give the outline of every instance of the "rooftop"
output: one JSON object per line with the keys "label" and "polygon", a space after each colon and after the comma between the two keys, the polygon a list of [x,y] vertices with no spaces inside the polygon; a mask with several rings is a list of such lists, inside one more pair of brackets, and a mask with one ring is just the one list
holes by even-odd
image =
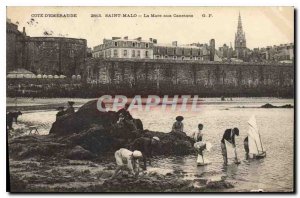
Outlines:
{"label": "rooftop", "polygon": [[192,49],[190,48],[197,49],[201,48],[202,47],[198,47],[193,45],[179,45],[175,46],[170,43],[167,44],[163,43],[157,43],[159,44],[154,44],[154,46],[161,47],[175,47],[173,48],[177,47],[182,48],[187,48]]}

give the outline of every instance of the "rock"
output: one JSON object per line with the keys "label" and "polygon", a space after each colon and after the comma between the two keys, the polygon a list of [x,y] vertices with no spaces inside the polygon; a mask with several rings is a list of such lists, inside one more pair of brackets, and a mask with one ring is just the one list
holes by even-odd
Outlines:
{"label": "rock", "polygon": [[85,149],[80,146],[76,146],[71,150],[70,150],[66,156],[68,159],[77,160],[89,160],[94,158],[95,156],[94,154],[89,151]]}
{"label": "rock", "polygon": [[59,157],[63,156],[63,151],[67,150],[68,149],[68,145],[61,143],[56,142],[51,136],[22,136],[16,138],[10,139],[8,143],[9,147],[9,155],[11,158],[18,159],[43,158],[42,157],[52,158]]}
{"label": "rock", "polygon": [[138,130],[144,130],[142,121],[139,119],[134,119],[134,122]]}
{"label": "rock", "polygon": [[277,108],[277,107],[271,104],[267,103],[267,104],[261,106],[261,108]]}
{"label": "rock", "polygon": [[49,135],[23,136],[9,139],[9,152],[11,158],[20,159],[36,158],[43,159],[47,159],[50,157],[53,159],[66,159],[88,160],[92,159],[96,156],[103,156],[107,154],[111,155],[117,150],[121,148],[129,148],[130,144],[137,138],[142,137],[147,137],[151,138],[154,136],[160,137],[159,145],[153,148],[153,154],[158,155],[182,155],[194,153],[193,143],[193,139],[189,137],[184,133],[176,133],[172,132],[168,133],[157,132],[146,130],[142,130],[143,128],[141,120],[137,119],[135,121],[139,129],[137,131],[127,127],[118,125],[116,112],[101,112],[97,110],[96,101],[94,100],[84,105],[76,112],[60,119],[53,123],[51,130]]}
{"label": "rock", "polygon": [[172,154],[176,154],[180,155],[194,153],[193,145],[193,139],[189,137],[184,133],[173,133],[175,132],[168,133],[156,132],[147,130],[143,130],[143,125],[140,119],[135,119],[134,121],[139,130],[133,130],[129,127],[124,126],[120,126],[116,123],[118,118],[116,112],[99,112],[96,105],[96,100],[88,102],[84,105],[75,113],[58,120],[54,123],[50,131],[50,133],[55,135],[59,140],[59,142],[66,143],[66,142],[71,145],[79,145],[97,155],[109,152],[113,152],[120,148],[128,148],[135,139],[139,137],[150,137],[157,136],[161,139],[159,146],[153,149],[153,153],[159,155]]}
{"label": "rock", "polygon": [[21,179],[18,177],[14,175],[11,175],[10,178],[10,183],[7,185],[10,185],[10,192],[26,192],[28,182],[26,180],[22,179]]}
{"label": "rock", "polygon": [[275,106],[271,104],[267,103],[267,104],[261,106],[261,108],[292,108],[294,107],[290,104],[288,104],[280,106]]}
{"label": "rock", "polygon": [[193,143],[193,139],[188,136],[184,133],[181,134],[172,132],[168,133],[154,132],[155,131],[144,130],[143,132],[143,136],[147,137],[151,137],[156,136],[160,138],[160,141],[158,146],[154,148],[153,149],[153,153],[157,155],[169,155],[173,154],[178,155],[182,155],[194,153]]}
{"label": "rock", "polygon": [[206,188],[215,189],[222,189],[233,188],[234,186],[230,183],[224,180],[219,180],[221,181],[208,181],[206,185]]}
{"label": "rock", "polygon": [[109,172],[105,171],[104,173],[104,170],[101,176],[101,178],[105,179],[110,178],[113,174],[113,172]]}
{"label": "rock", "polygon": [[75,133],[79,133],[84,130],[90,128],[93,124],[98,126],[100,125],[104,127],[109,125],[112,121],[117,119],[116,116],[117,116],[115,112],[111,113],[101,112],[97,109],[97,100],[92,100],[94,101],[90,101],[84,105],[75,113],[68,115],[64,116],[61,118],[55,121],[52,126],[49,133],[54,134],[60,136],[69,135]]}
{"label": "rock", "polygon": [[89,165],[87,166],[92,167],[98,167],[98,165],[93,163],[89,163]]}
{"label": "rock", "polygon": [[292,108],[294,107],[290,104],[286,104],[286,105],[279,106],[282,108]]}
{"label": "rock", "polygon": [[196,185],[201,186],[206,185],[208,183],[208,179],[204,178],[198,178],[200,179],[195,179],[194,181]]}
{"label": "rock", "polygon": [[90,174],[91,173],[89,169],[87,169],[83,171],[83,174]]}

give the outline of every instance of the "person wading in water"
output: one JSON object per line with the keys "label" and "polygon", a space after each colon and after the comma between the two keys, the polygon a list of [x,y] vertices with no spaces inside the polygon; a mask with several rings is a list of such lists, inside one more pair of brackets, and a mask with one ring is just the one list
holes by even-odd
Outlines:
{"label": "person wading in water", "polygon": [[199,123],[201,124],[198,124],[198,131],[194,132],[192,135],[192,137],[196,143],[197,142],[202,141],[203,137],[203,130],[202,132],[203,128],[203,124]]}
{"label": "person wading in water", "polygon": [[227,150],[226,146],[225,141],[228,141],[232,145],[235,150],[235,163],[238,163],[238,160],[236,151],[235,136],[239,136],[239,130],[238,128],[235,128],[231,129],[226,129],[223,135],[221,142],[221,147],[224,163],[224,165],[227,165],[228,161],[227,154]]}

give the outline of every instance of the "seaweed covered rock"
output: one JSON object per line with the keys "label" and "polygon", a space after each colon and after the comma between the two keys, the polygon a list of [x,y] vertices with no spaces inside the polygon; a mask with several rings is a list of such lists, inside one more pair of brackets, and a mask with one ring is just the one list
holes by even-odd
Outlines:
{"label": "seaweed covered rock", "polygon": [[[49,132],[51,134],[58,136],[64,136],[71,135],[75,133],[81,133],[94,126],[100,127],[104,130],[111,130],[115,125],[118,120],[118,116],[116,112],[112,111],[104,112],[99,111],[97,107],[97,100],[92,100],[83,105],[78,111],[72,114],[62,116],[54,122]],[[138,119],[134,119],[134,122],[138,129],[143,130],[143,126],[142,122]],[[124,130],[129,131],[135,129],[129,125],[122,128],[123,132]]]}
{"label": "seaweed covered rock", "polygon": [[116,112],[102,112],[97,109],[97,100],[92,100],[87,103],[80,108],[79,109],[76,113],[71,114],[62,116],[54,122],[51,128],[49,133],[52,134],[56,134],[54,135],[61,136],[70,135],[75,133],[79,133],[89,128],[93,125],[101,126],[104,128],[109,127],[112,123],[116,122],[118,118]]}
{"label": "seaweed covered rock", "polygon": [[187,187],[189,187],[191,183],[191,181],[186,180],[182,180],[175,176],[171,177],[164,177],[166,176],[160,174],[152,175],[146,175],[135,178],[129,175],[123,173],[123,174],[118,176],[117,178],[105,180],[105,181],[101,187],[104,192],[111,192],[109,191],[118,192],[163,192],[167,190],[170,190],[176,192],[182,192],[186,191]]}
{"label": "seaweed covered rock", "polygon": [[71,150],[66,154],[68,155],[66,155],[68,159],[79,160],[89,160],[94,158],[95,156],[94,154],[89,151],[85,149],[80,146],[76,145],[78,146],[76,146]]}
{"label": "seaweed covered rock", "polygon": [[159,146],[154,148],[153,151],[156,154],[160,154],[164,155],[169,154],[174,154],[179,155],[190,154],[194,152],[194,150],[193,146],[194,140],[188,136],[184,133],[170,132],[171,133],[153,132],[154,131],[145,130],[143,134],[143,136],[147,137],[151,137],[156,136],[160,138],[160,141]]}
{"label": "seaweed covered rock", "polygon": [[269,103],[267,103],[263,105],[262,104],[261,108],[277,108],[277,107]]}
{"label": "seaweed covered rock", "polygon": [[157,136],[161,140],[158,146],[153,149],[153,153],[159,155],[180,154],[189,154],[193,152],[193,139],[189,137],[184,133],[169,133],[155,132],[147,130],[143,130],[143,123],[138,119],[134,119],[134,122],[138,129],[129,124],[129,125],[117,123],[118,117],[116,112],[100,112],[97,108],[97,101],[93,100],[85,104],[76,112],[70,115],[64,116],[53,123],[50,134],[45,136],[25,136],[13,139],[9,143],[11,154],[19,158],[26,158],[38,156],[42,157],[57,156],[61,158],[78,159],[91,159],[94,157],[112,153],[121,148],[129,148],[130,144],[136,139],[140,137],[150,137]]}
{"label": "seaweed covered rock", "polygon": [[293,105],[289,104],[284,105],[280,106],[280,108],[293,108]]}
{"label": "seaweed covered rock", "polygon": [[45,157],[58,157],[64,155],[64,151],[68,150],[69,146],[69,145],[57,142],[56,139],[51,136],[22,136],[9,140],[8,144],[9,148],[9,158],[20,159],[34,158]]}
{"label": "seaweed covered rock", "polygon": [[275,106],[271,104],[268,103],[263,105],[262,104],[261,108],[292,108],[294,107],[290,104],[288,104],[280,106]]}
{"label": "seaweed covered rock", "polygon": [[234,187],[232,183],[231,185],[231,183],[224,180],[219,180],[221,181],[208,181],[206,185],[206,188],[213,189],[225,189],[232,188]]}
{"label": "seaweed covered rock", "polygon": [[127,145],[135,139],[141,136],[141,131],[135,130],[133,131],[124,129],[124,130],[117,128],[104,129],[103,127],[95,126],[90,126],[90,128],[84,130],[80,133],[75,133],[68,136],[59,137],[58,140],[61,144],[62,143],[74,146],[79,145],[83,148],[97,155],[104,154],[108,152],[112,152],[118,149]]}
{"label": "seaweed covered rock", "polygon": [[27,187],[27,182],[22,179],[21,178],[14,175],[11,175],[10,178],[10,183],[7,185],[10,185],[10,192],[25,192]]}

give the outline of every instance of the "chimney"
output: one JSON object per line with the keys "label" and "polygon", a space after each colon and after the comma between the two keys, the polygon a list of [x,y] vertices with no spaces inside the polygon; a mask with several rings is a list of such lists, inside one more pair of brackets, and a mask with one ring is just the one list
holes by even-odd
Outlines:
{"label": "chimney", "polygon": [[153,39],[151,38],[148,39],[150,40],[148,41],[153,42]]}
{"label": "chimney", "polygon": [[128,36],[126,36],[125,35],[124,40],[128,40]]}
{"label": "chimney", "polygon": [[25,26],[24,28],[23,26],[23,35],[27,36],[26,35]]}
{"label": "chimney", "polygon": [[139,37],[134,40],[141,41],[142,39],[142,37]]}
{"label": "chimney", "polygon": [[173,46],[177,47],[177,41],[173,41],[172,43],[172,47]]}
{"label": "chimney", "polygon": [[153,43],[156,44],[157,44],[157,39],[153,39]]}
{"label": "chimney", "polygon": [[121,39],[121,37],[112,37],[112,41],[113,40]]}

